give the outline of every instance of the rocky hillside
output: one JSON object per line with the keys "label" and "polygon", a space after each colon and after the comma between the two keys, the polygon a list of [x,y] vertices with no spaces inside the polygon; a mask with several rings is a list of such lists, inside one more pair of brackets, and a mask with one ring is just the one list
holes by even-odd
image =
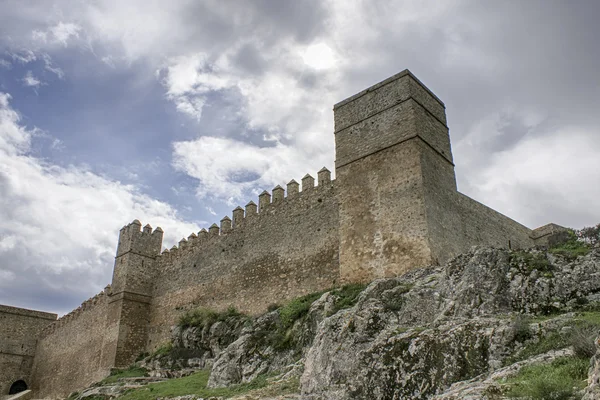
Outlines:
{"label": "rocky hillside", "polygon": [[[144,399],[193,395],[185,398],[300,399],[495,399],[514,398],[545,399],[594,399],[600,356],[590,359],[595,353],[594,340],[600,328],[600,249],[569,245],[550,250],[512,251],[478,247],[443,266],[417,270],[398,278],[374,281],[366,287],[355,285],[306,296],[283,305],[273,305],[270,312],[252,319],[231,310],[222,314],[200,309],[189,312],[173,330],[172,341],[128,370],[119,372],[101,384],[73,397]],[[159,383],[147,381],[167,380]]]}

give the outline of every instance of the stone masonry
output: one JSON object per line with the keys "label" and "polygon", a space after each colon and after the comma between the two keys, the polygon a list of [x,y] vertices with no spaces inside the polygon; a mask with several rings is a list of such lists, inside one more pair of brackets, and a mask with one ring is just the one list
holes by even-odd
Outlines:
{"label": "stone masonry", "polygon": [[152,351],[168,340],[171,328],[185,311],[201,306],[219,310],[232,306],[245,313],[256,314],[265,311],[270,305],[309,293],[352,282],[367,282],[377,278],[394,276],[431,264],[438,265],[476,245],[521,248],[545,243],[551,235],[562,228],[551,224],[533,231],[457,191],[444,103],[406,70],[335,105],[336,180],[332,180],[330,171],[324,168],[318,172],[316,180],[307,174],[300,183],[293,180],[259,196],[258,205],[253,201],[233,210],[232,216],[181,240],[177,246],[161,252],[163,231],[135,220],[120,231],[112,283],[104,291],[43,330],[37,344],[31,379],[37,397],[63,397],[106,376],[112,367],[127,367],[142,353]]}
{"label": "stone masonry", "polygon": [[0,398],[9,394],[11,388],[16,388],[22,381],[28,388],[31,384],[30,377],[37,341],[42,329],[56,321],[57,315],[38,311],[0,305]]}

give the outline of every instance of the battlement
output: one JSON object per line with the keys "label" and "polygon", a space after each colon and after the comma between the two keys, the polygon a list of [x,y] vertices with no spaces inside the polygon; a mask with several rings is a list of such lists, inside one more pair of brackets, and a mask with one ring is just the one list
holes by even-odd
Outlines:
{"label": "battlement", "polygon": [[59,318],[45,327],[41,332],[41,336],[42,338],[55,333],[56,331],[69,324],[79,319],[83,315],[88,312],[92,312],[96,307],[105,307],[108,297],[111,293],[111,285],[107,285],[101,292],[86,300],[78,307],[70,312]]}
{"label": "battlement", "polygon": [[237,206],[232,212],[232,217],[224,216],[218,226],[215,222],[207,230],[203,228],[197,233],[192,233],[187,238],[182,238],[177,245],[172,246],[172,248],[163,250],[158,260],[160,265],[173,260],[188,252],[193,252],[207,245],[213,244],[221,237],[243,230],[249,229],[259,221],[260,217],[277,213],[286,212],[286,206],[313,197],[318,201],[318,197],[325,191],[333,190],[336,181],[331,179],[331,172],[324,166],[318,173],[319,186],[314,185],[315,179],[308,173],[302,180],[302,191],[299,190],[299,185],[294,179],[287,184],[287,197],[286,190],[278,184],[270,193],[265,190],[258,196],[260,207],[253,200],[247,204],[245,211],[241,206]]}
{"label": "battlement", "polygon": [[154,256],[159,254],[162,245],[163,231],[159,226],[153,232],[151,227],[148,223],[143,229],[140,221],[136,219],[135,220],[121,229],[119,235],[119,241],[117,251],[117,257],[129,252],[132,252],[149,256]]}

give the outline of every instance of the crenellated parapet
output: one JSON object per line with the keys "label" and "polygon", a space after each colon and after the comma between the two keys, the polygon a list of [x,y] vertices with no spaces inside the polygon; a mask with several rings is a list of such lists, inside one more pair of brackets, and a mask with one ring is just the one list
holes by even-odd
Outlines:
{"label": "crenellated parapet", "polygon": [[82,316],[94,312],[97,308],[106,306],[108,297],[112,294],[111,285],[107,285],[104,290],[92,297],[86,300],[78,307],[67,314],[66,314],[47,326],[42,330],[41,337],[46,337],[74,322],[78,320]]}
{"label": "crenellated parapet", "polygon": [[118,257],[128,252],[132,252],[145,255],[155,255],[159,254],[162,245],[163,231],[159,226],[153,232],[151,227],[148,223],[143,229],[140,221],[136,219],[131,223],[125,226],[120,230],[118,247],[117,252],[117,257]]}
{"label": "crenellated parapet", "polygon": [[286,206],[295,204],[296,201],[308,200],[313,197],[317,200],[322,201],[319,197],[326,198],[325,194],[334,188],[336,181],[331,179],[331,172],[324,166],[317,174],[318,186],[315,186],[315,180],[309,173],[302,178],[302,191],[299,184],[294,179],[287,183],[287,191],[280,185],[275,186],[271,192],[263,191],[258,197],[258,204],[251,200],[246,204],[245,209],[240,206],[233,209],[231,217],[225,216],[220,220],[220,224],[213,223],[208,229],[204,228],[197,233],[193,233],[186,239],[182,239],[170,249],[164,249],[159,258],[159,263],[168,262],[196,249],[214,242],[222,237],[244,229],[251,229],[252,224],[259,223],[261,216],[275,212],[285,212]]}

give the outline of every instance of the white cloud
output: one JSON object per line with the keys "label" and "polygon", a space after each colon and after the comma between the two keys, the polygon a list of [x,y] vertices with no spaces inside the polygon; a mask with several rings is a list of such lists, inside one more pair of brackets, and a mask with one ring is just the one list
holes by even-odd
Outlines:
{"label": "white cloud", "polygon": [[32,71],[27,71],[27,72],[23,78],[22,81],[26,87],[32,87],[36,88],[44,84],[44,83],[34,76],[33,75]]}
{"label": "white cloud", "polygon": [[54,40],[59,43],[66,47],[68,41],[72,38],[78,38],[81,28],[79,25],[72,23],[67,23],[59,22],[58,24],[50,28],[50,31],[52,35]]}
{"label": "white cloud", "polygon": [[[466,192],[490,206],[531,227],[536,227],[551,222],[579,228],[600,221],[600,209],[591,206],[600,196],[600,161],[600,143],[596,138],[597,133],[577,127],[565,127],[555,131],[549,131],[542,134],[528,136],[519,142],[512,148],[487,156],[486,163],[476,163],[477,168],[469,168],[465,178],[467,185]],[[475,152],[478,146],[474,146],[470,151]]]}
{"label": "white cloud", "polygon": [[49,54],[43,53],[42,56],[44,63],[44,69],[54,74],[60,79],[64,79],[64,73],[62,69],[54,65],[50,56]]}
{"label": "white cloud", "polygon": [[[0,259],[4,260],[2,267],[3,274],[7,276],[14,273],[27,274],[34,280],[37,275],[45,277],[39,284],[50,291],[59,290],[70,283],[69,276],[75,276],[84,280],[77,286],[72,286],[70,290],[92,293],[109,282],[115,248],[120,227],[135,218],[155,226],[161,226],[165,231],[165,246],[169,246],[198,229],[197,225],[182,220],[171,206],[147,196],[136,187],[109,180],[79,166],[61,167],[47,163],[28,154],[30,144],[36,132],[21,125],[19,114],[10,107],[8,94],[0,93],[0,193]],[[0,297],[0,303],[7,303],[14,299]]]}
{"label": "white cloud", "polygon": [[10,52],[9,54],[13,59],[14,60],[19,62],[23,64],[26,64],[37,60],[37,56],[34,51],[30,50],[21,50],[23,51],[15,52]]}
{"label": "white cloud", "polygon": [[78,39],[82,28],[78,24],[72,23],[66,23],[61,21],[56,24],[43,31],[41,30],[33,30],[32,35],[33,42],[39,42],[42,44],[57,44],[67,48],[68,42],[73,39]]}
{"label": "white cloud", "polygon": [[[216,198],[226,200],[229,205],[235,205],[241,202],[245,203],[250,200],[247,196],[256,195],[259,188],[269,190],[278,184],[284,185],[293,178],[298,179],[305,174],[300,172],[307,162],[306,157],[298,149],[275,142],[272,147],[260,147],[232,139],[209,137],[203,137],[193,141],[178,142],[174,144],[174,167],[199,180],[197,195],[202,198]],[[316,168],[312,175],[316,176]]]}
{"label": "white cloud", "polygon": [[11,64],[9,61],[2,59],[0,59],[0,67],[8,69],[10,69],[12,65]]}

